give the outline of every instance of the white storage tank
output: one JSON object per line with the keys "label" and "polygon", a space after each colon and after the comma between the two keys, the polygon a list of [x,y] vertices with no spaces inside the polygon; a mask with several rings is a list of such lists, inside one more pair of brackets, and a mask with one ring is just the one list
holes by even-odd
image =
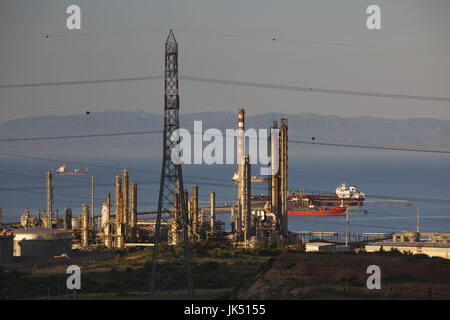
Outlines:
{"label": "white storage tank", "polygon": [[72,217],[72,229],[80,229],[81,227],[80,217]]}
{"label": "white storage tank", "polygon": [[332,243],[316,242],[307,242],[309,243],[305,243],[305,248],[306,252],[336,252],[336,244]]}
{"label": "white storage tank", "polygon": [[51,257],[58,256],[65,253],[70,257],[72,250],[72,233],[67,231],[41,228],[36,227],[28,229],[14,231],[14,239],[13,243],[14,251],[14,256],[30,256]]}

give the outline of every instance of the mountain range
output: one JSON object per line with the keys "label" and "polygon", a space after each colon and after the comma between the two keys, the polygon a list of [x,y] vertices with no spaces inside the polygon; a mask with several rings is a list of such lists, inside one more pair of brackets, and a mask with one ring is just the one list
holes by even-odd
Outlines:
{"label": "mountain range", "polygon": [[[290,140],[302,141],[381,146],[393,146],[405,148],[418,148],[438,150],[450,150],[450,120],[427,118],[392,119],[369,117],[340,117],[332,115],[302,114],[282,114],[273,112],[259,115],[246,115],[246,128],[270,128],[274,120],[288,119],[288,135]],[[141,111],[105,111],[96,113],[60,116],[46,116],[15,119],[0,124],[0,139],[36,137],[46,137],[152,131],[163,130],[163,115]],[[62,139],[58,140],[16,141],[0,141],[1,150],[5,152],[71,157],[112,158],[142,158],[147,157],[161,159],[162,133],[106,137]],[[237,125],[237,113],[228,111],[184,114],[180,115],[180,127],[192,130],[194,121],[202,121],[204,130],[215,127],[225,133],[224,129],[235,129]],[[304,149],[296,148],[290,146],[289,152],[294,155],[304,150],[312,150],[325,147],[302,145]],[[344,153],[348,148],[327,147]]]}

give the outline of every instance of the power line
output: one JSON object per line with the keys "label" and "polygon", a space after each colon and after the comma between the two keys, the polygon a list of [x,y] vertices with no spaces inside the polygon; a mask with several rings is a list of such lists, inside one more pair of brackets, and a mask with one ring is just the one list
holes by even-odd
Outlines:
{"label": "power line", "polygon": [[14,138],[10,138],[0,139],[0,142],[23,141],[49,140],[66,139],[86,138],[107,137],[117,136],[134,135],[151,134],[158,133],[162,133],[162,130],[158,130],[156,131],[151,131],[129,132],[114,133],[98,134],[80,135],[64,136],[60,136],[40,137],[36,137]]}
{"label": "power line", "polygon": [[4,85],[0,85],[0,88],[10,88],[37,87],[50,86],[73,85],[91,84],[100,83],[106,83],[125,82],[136,81],[151,80],[162,79],[162,76],[145,76],[141,77],[129,77],[119,78],[103,79],[91,80],[69,81],[50,82],[28,83],[16,84]]}
{"label": "power line", "polygon": [[27,35],[22,35],[0,36],[0,40],[4,40],[27,39],[48,39],[57,38],[78,37],[82,37],[103,36],[126,35],[131,34],[154,33],[162,32],[166,32],[171,29],[167,28],[165,29],[143,30],[137,30],[113,32],[108,32],[86,33],[82,33],[60,34],[49,34]]}
{"label": "power line", "polygon": [[361,96],[381,98],[406,99],[411,100],[439,101],[450,102],[450,97],[425,96],[401,94],[387,93],[377,92],[357,91],[333,89],[319,88],[307,87],[288,85],[284,85],[245,81],[227,80],[214,78],[210,78],[190,76],[179,76],[183,80],[220,84],[237,86],[284,90],[302,92],[316,93],[329,94],[342,95]]}
{"label": "power line", "polygon": [[[283,90],[301,92],[338,95],[361,96],[379,98],[401,99],[412,100],[427,101],[450,102],[450,97],[427,96],[377,92],[346,90],[309,87],[275,84],[257,82],[230,80],[204,77],[190,76],[182,76],[181,74],[180,79],[190,81],[227,85],[268,89]],[[67,81],[55,82],[46,82],[28,83],[16,84],[0,85],[0,89],[11,88],[18,88],[35,87],[50,86],[73,85],[89,84],[102,83],[109,83],[124,82],[162,79],[162,76],[142,76],[140,77],[128,77],[93,80]]]}
{"label": "power line", "polygon": [[[407,47],[389,46],[366,44],[361,44],[340,42],[320,41],[313,40],[281,38],[275,35],[271,36],[260,36],[240,34],[236,34],[215,32],[199,31],[183,29],[172,29],[174,31],[181,33],[187,33],[207,36],[257,40],[268,41],[276,43],[282,42],[289,43],[294,43],[308,45],[316,45],[327,46],[360,48],[373,49],[382,49],[406,51],[430,52],[443,53],[450,53],[450,49],[429,48]],[[163,29],[143,30],[132,30],[128,31],[106,32],[79,33],[63,34],[47,34],[25,35],[10,35],[0,36],[0,40],[40,39],[49,39],[64,38],[83,37],[106,36],[126,35],[165,32],[171,30],[171,28],[161,28]]]}
{"label": "power line", "polygon": [[[427,153],[450,154],[450,151],[446,150],[441,150],[419,149],[402,147],[390,146],[382,146],[360,145],[353,144],[335,143],[316,142],[296,140],[288,140],[288,142],[299,144],[317,145],[324,146],[342,147],[349,148],[369,149],[382,150],[399,151],[418,152]],[[0,142],[29,141],[46,140],[68,139],[85,138],[111,137],[113,136],[138,135],[159,133],[163,132],[160,129],[155,131],[122,132],[101,134],[78,135],[66,136],[36,137],[12,138],[8,138],[0,139]]]}
{"label": "power line", "polygon": [[400,50],[405,51],[437,52],[438,53],[450,53],[450,49],[424,48],[408,47],[388,46],[365,44],[345,43],[335,42],[319,41],[296,39],[288,39],[282,38],[275,36],[270,37],[264,36],[256,36],[240,34],[219,33],[215,32],[195,31],[191,30],[179,29],[174,29],[174,31],[181,33],[187,33],[203,35],[207,36],[224,37],[237,38],[244,39],[261,40],[275,42],[282,42],[303,44],[312,45],[336,46],[341,47],[353,47],[357,48],[378,49]]}
{"label": "power line", "polygon": [[306,141],[294,140],[288,140],[288,142],[299,144],[318,145],[326,146],[341,147],[352,148],[369,149],[384,150],[401,151],[418,152],[429,153],[450,154],[450,151],[446,150],[439,150],[419,149],[409,148],[395,147],[381,146],[359,145],[352,144],[330,143],[326,143]]}

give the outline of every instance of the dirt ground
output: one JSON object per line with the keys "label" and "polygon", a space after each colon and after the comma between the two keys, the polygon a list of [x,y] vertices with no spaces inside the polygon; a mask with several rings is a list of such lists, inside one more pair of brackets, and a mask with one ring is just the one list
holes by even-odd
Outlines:
{"label": "dirt ground", "polygon": [[[259,277],[251,287],[241,291],[239,297],[243,299],[450,299],[450,261],[442,259],[408,255],[387,255],[362,253],[358,254],[342,253],[335,254],[313,253],[286,253],[279,256],[271,268]],[[367,267],[371,265],[379,265],[381,272],[381,289],[368,289],[366,283],[368,278],[371,274],[366,273]]]}

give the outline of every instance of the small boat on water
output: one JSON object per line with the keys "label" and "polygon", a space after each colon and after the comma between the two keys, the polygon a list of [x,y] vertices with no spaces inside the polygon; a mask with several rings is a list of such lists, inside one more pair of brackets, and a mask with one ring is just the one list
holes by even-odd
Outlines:
{"label": "small boat on water", "polygon": [[70,170],[64,165],[55,170],[58,175],[87,175],[88,173],[88,169],[84,170],[76,169]]}

